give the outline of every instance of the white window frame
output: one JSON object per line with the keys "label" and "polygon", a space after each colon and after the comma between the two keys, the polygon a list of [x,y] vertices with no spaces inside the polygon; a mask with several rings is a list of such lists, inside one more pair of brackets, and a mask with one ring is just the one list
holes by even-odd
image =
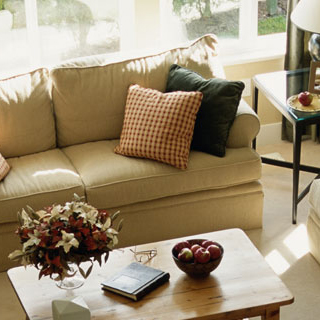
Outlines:
{"label": "white window frame", "polygon": [[40,40],[39,33],[37,9],[37,0],[24,0],[26,20],[26,27],[28,42],[28,48],[29,60],[30,68],[36,68],[40,65],[41,57]]}
{"label": "white window frame", "polygon": [[239,64],[247,62],[253,62],[261,60],[273,59],[282,57],[284,55],[286,47],[286,33],[281,33],[259,36],[258,35],[258,2],[261,0],[240,0],[239,27],[239,39],[233,40],[220,40],[220,47],[221,59],[224,65],[233,64]]}
{"label": "white window frame", "polygon": [[[262,36],[258,36],[258,2],[261,0],[240,0],[239,23],[239,38],[231,40],[220,39],[220,57],[224,65],[237,64],[280,57],[284,55],[286,42],[285,40],[286,34],[282,33]],[[129,53],[130,49],[137,49],[140,53],[144,51],[136,47],[136,40],[140,36],[136,34],[136,23],[138,23],[136,16],[136,1],[146,1],[144,0],[119,0],[119,19],[121,39],[120,40],[120,47],[123,51],[118,54]],[[38,68],[41,64],[41,51],[37,12],[37,0],[24,0],[26,16],[27,31],[29,52],[28,53],[30,64],[25,69],[33,69]],[[160,22],[160,29],[162,28],[161,24],[166,23],[165,14],[166,6],[173,0],[159,0],[159,12],[154,14],[159,16]],[[159,43],[165,45],[165,38],[157,40]],[[152,39],[155,43],[157,39]],[[159,33],[161,36],[161,29]]]}

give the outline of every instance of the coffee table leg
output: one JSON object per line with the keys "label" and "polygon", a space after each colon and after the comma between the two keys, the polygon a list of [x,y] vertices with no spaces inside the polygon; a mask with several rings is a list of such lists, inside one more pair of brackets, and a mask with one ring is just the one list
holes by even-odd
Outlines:
{"label": "coffee table leg", "polygon": [[262,319],[263,320],[280,320],[280,309],[278,308],[279,309],[270,310],[272,309],[267,309],[265,313],[266,314],[261,317]]}

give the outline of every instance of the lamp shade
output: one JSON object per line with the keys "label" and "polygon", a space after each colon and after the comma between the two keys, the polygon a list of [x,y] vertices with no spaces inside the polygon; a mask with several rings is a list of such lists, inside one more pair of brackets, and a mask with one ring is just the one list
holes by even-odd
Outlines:
{"label": "lamp shade", "polygon": [[320,33],[320,0],[300,0],[296,6],[291,14],[291,21],[299,28],[311,32],[316,33]]}

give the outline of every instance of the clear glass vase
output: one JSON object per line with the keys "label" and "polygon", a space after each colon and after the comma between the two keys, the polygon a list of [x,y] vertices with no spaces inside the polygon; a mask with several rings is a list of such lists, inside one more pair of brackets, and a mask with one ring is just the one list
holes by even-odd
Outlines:
{"label": "clear glass vase", "polygon": [[72,290],[81,287],[84,283],[84,279],[82,276],[78,275],[77,269],[75,264],[68,264],[70,271],[68,271],[68,275],[70,275],[66,277],[62,280],[56,282],[56,284],[59,288],[67,290]]}

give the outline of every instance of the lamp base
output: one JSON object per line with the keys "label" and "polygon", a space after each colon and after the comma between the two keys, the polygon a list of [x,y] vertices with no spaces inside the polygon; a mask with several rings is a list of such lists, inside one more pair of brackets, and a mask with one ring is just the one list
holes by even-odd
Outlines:
{"label": "lamp base", "polygon": [[309,41],[308,47],[310,54],[311,58],[315,61],[320,61],[320,34],[314,33],[311,37]]}

